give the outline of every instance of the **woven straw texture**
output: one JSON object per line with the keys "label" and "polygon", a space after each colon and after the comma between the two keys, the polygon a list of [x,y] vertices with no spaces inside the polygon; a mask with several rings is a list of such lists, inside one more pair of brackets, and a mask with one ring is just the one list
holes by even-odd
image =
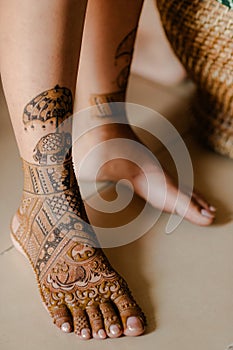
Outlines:
{"label": "woven straw texture", "polygon": [[204,141],[210,145],[215,151],[233,158],[233,10],[221,4],[215,0],[158,0],[157,3],[163,25],[168,38],[176,54],[183,64],[191,78],[197,83],[197,98],[194,104],[194,112]]}

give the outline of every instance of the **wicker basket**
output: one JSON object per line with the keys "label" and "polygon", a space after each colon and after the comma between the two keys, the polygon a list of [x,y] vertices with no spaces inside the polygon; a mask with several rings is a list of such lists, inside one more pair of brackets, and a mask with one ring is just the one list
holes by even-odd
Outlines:
{"label": "wicker basket", "polygon": [[233,10],[221,4],[215,0],[157,0],[157,5],[160,12],[161,19],[168,38],[176,54],[183,64],[191,78],[197,83],[197,99],[194,105],[195,115],[203,138],[215,151],[233,158]]}

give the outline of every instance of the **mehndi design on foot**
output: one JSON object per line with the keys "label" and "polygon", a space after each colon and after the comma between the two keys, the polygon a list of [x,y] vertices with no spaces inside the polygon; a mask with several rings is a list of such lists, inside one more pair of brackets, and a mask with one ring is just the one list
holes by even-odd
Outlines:
{"label": "mehndi design on foot", "polygon": [[[34,128],[48,121],[56,121],[57,128],[54,132],[43,135],[36,145],[33,152],[34,163],[23,161],[24,179],[24,189],[21,204],[14,218],[12,228],[12,237],[14,242],[19,245],[30,261],[36,275],[42,299],[55,324],[65,332],[73,331],[84,340],[93,337],[103,340],[106,336],[117,337],[123,333],[127,335],[138,335],[144,332],[145,318],[141,310],[134,300],[124,279],[112,268],[103,252],[98,246],[98,242],[88,220],[73,169],[70,147],[71,143],[71,133],[61,130],[61,124],[71,112],[69,108],[60,109],[64,101],[72,101],[65,88],[57,87],[39,95],[47,98],[49,102],[45,108],[40,97],[40,111],[43,104],[42,116],[31,115],[26,113],[28,122],[33,122]],[[34,102],[30,102],[33,114],[35,110]],[[131,328],[135,321],[139,321],[139,326]],[[56,97],[59,90],[60,98]]]}

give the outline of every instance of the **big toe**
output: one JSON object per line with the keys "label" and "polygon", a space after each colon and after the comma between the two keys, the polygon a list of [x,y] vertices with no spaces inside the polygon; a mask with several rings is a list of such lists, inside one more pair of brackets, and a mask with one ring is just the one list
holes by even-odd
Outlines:
{"label": "big toe", "polygon": [[[202,226],[206,226],[210,225],[213,221],[215,217],[215,208],[214,208],[207,203],[202,197],[196,194],[192,194],[191,202],[187,195],[180,196],[183,197],[177,205],[176,208],[176,213],[184,217],[191,222]],[[187,202],[190,201],[189,203]]]}
{"label": "big toe", "polygon": [[144,326],[141,319],[137,316],[131,316],[127,318],[126,324],[127,326],[124,332],[125,335],[134,336],[136,336],[142,334],[144,331]]}
{"label": "big toe", "polygon": [[123,295],[114,300],[114,301],[119,311],[124,330],[124,335],[129,336],[136,336],[140,335],[144,333],[146,321],[145,317],[142,311],[138,305],[136,303],[131,296],[127,295]]}

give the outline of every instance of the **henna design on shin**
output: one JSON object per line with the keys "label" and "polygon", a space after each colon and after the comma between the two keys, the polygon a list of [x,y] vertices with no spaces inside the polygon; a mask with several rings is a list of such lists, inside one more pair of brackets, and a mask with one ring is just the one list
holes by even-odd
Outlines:
{"label": "henna design on shin", "polygon": [[97,112],[94,114],[99,117],[116,117],[125,116],[125,108],[120,103],[118,104],[115,102],[124,102],[125,100],[126,91],[130,70],[134,50],[134,46],[137,30],[137,26],[127,34],[117,47],[116,52],[114,57],[115,61],[115,66],[119,67],[120,71],[116,79],[116,85],[119,91],[102,94],[91,94],[90,101],[91,105],[97,106]]}
{"label": "henna design on shin", "polygon": [[[33,128],[45,125],[48,120],[54,124],[54,131],[47,134],[41,138],[34,149],[33,159],[39,164],[34,164],[23,161],[24,179],[24,189],[22,202],[17,214],[17,218],[20,224],[15,237],[29,257],[32,264],[39,279],[43,276],[55,258],[67,244],[71,241],[77,245],[77,241],[83,248],[83,245],[97,247],[98,243],[94,233],[89,224],[74,172],[71,155],[71,148],[72,142],[70,132],[57,132],[59,125],[72,114],[72,95],[70,89],[56,85],[54,89],[48,90],[40,94],[27,104],[24,110],[23,117],[23,121],[25,125],[33,124]],[[82,248],[81,251],[88,251],[89,257],[91,250]]]}
{"label": "henna design on shin", "polygon": [[120,102],[124,102],[125,100],[125,91],[120,91],[116,92],[107,94],[92,94],[90,98],[90,101],[91,105],[98,107],[95,111],[95,115],[99,117],[120,117],[125,114],[125,110],[122,105],[122,103],[117,103]]}
{"label": "henna design on shin", "polygon": [[33,130],[36,125],[40,126],[45,129],[47,123],[54,124],[56,128],[66,119],[72,114],[73,106],[72,95],[70,90],[64,87],[60,87],[57,84],[53,89],[47,90],[43,92],[38,95],[27,104],[24,109],[23,118],[23,122],[25,126],[25,130],[26,132],[29,125]]}
{"label": "henna design on shin", "polygon": [[118,59],[123,56],[128,56],[132,57],[134,48],[134,44],[136,36],[137,28],[136,26],[135,28],[128,33],[121,42],[118,46],[116,51],[115,58],[116,59]]}
{"label": "henna design on shin", "polygon": [[118,76],[117,77],[116,82],[118,87],[120,91],[126,91],[128,80],[134,49],[134,45],[137,31],[137,27],[136,27],[126,35],[119,45],[118,45],[115,56],[115,65],[118,66],[122,67]]}
{"label": "henna design on shin", "polygon": [[40,164],[58,163],[62,163],[71,157],[71,148],[72,144],[71,135],[72,134],[63,132],[61,133],[51,133],[40,139],[36,146],[34,150],[34,157],[33,155],[34,160]]}
{"label": "henna design on shin", "polygon": [[[16,230],[12,235],[22,248],[28,257],[36,275],[41,296],[57,326],[62,327],[63,322],[72,322],[72,318],[67,311],[72,313],[74,330],[78,335],[83,328],[88,328],[89,324],[84,311],[86,307],[90,307],[93,330],[101,328],[101,314],[94,312],[100,304],[117,300],[122,296],[128,296],[133,304],[134,303],[127,285],[123,278],[119,276],[111,266],[105,256],[89,223],[74,172],[70,150],[71,142],[71,134],[62,130],[58,130],[60,125],[72,112],[70,105],[72,99],[68,89],[56,87],[39,95],[29,103],[24,111],[23,118],[25,126],[33,123],[34,127],[39,127],[55,119],[54,131],[42,136],[35,146],[33,153],[34,164],[23,161],[24,179],[24,189],[21,204],[16,215],[18,226]],[[36,102],[40,108],[37,116],[35,112]],[[143,315],[138,306],[137,311],[139,315]]]}

